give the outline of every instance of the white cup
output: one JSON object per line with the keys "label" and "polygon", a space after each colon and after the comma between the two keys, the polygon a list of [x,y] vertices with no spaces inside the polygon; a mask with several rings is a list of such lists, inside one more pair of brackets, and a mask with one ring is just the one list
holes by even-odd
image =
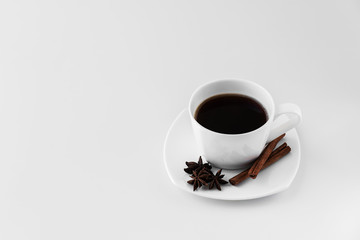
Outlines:
{"label": "white cup", "polygon": [[[203,85],[197,88],[190,98],[189,109],[193,130],[198,146],[200,154],[209,162],[217,167],[227,169],[236,169],[248,167],[252,160],[259,156],[267,142],[288,131],[293,128],[301,122],[302,116],[300,108],[296,105],[291,103],[287,103],[281,104],[275,109],[273,98],[267,90],[261,86],[251,81],[245,80],[217,80]],[[268,119],[266,123],[255,130],[246,133],[236,134],[226,134],[215,132],[204,127],[198,123],[194,116],[199,105],[205,100],[215,95],[226,93],[235,93],[245,95],[253,98],[260,102],[267,112]],[[278,117],[284,114],[289,115],[285,122],[280,122]]]}

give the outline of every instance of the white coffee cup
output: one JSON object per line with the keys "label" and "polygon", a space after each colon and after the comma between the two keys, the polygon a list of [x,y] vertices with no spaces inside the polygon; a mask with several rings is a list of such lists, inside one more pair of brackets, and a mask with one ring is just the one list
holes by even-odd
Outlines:
{"label": "white coffee cup", "polygon": [[[287,103],[281,104],[275,109],[273,98],[267,90],[261,86],[249,80],[219,80],[207,83],[197,88],[191,97],[189,105],[189,111],[194,134],[199,148],[199,154],[203,156],[209,162],[217,167],[227,169],[236,169],[248,167],[252,160],[259,156],[267,142],[297,126],[301,122],[302,116],[300,108],[296,105],[291,103]],[[246,133],[236,134],[226,134],[215,132],[204,127],[197,122],[194,115],[199,105],[205,100],[213,96],[227,93],[235,93],[245,95],[255,99],[262,104],[267,113],[268,119],[266,123],[255,130]],[[289,117],[285,121],[280,123],[278,116],[285,114]]]}

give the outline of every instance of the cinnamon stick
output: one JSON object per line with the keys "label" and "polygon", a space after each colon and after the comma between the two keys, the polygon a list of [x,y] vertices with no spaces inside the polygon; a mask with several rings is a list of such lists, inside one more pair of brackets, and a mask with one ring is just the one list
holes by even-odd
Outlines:
{"label": "cinnamon stick", "polygon": [[278,143],[285,135],[285,133],[281,135],[273,140],[267,145],[258,158],[254,163],[250,169],[248,173],[251,178],[255,179],[265,163],[268,159],[270,155]]}
{"label": "cinnamon stick", "polygon": [[[262,167],[261,170],[265,169],[266,168],[276,162],[283,157],[288,154],[291,150],[291,148],[285,143],[283,144],[273,151],[274,154],[269,157],[269,158]],[[229,182],[233,185],[236,185],[245,180],[249,177],[248,171],[249,173],[250,168],[249,168],[238,174],[230,179],[229,178]]]}
{"label": "cinnamon stick", "polygon": [[271,157],[279,152],[287,146],[287,143],[286,142],[282,144],[278,147],[270,154],[269,158],[271,158]]}

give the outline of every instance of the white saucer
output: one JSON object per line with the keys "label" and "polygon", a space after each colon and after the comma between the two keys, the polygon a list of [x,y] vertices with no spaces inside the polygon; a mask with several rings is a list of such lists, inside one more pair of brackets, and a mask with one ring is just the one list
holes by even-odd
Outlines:
{"label": "white saucer", "polygon": [[[240,200],[253,199],[268,196],[283,191],[289,187],[295,177],[299,167],[300,161],[300,142],[296,130],[294,129],[287,132],[286,137],[279,144],[285,141],[292,149],[290,153],[272,165],[260,172],[256,179],[248,179],[236,186],[234,186],[229,183],[221,186],[221,191],[214,189],[210,190],[202,188],[193,192],[193,186],[186,182],[190,179],[189,174],[184,172],[185,165],[185,161],[197,161],[199,157],[194,136],[193,135],[188,111],[184,110],[177,116],[167,133],[164,146],[164,160],[167,172],[172,182],[178,187],[188,192],[199,196],[216,199],[227,200]],[[224,170],[221,172],[226,175],[223,179],[227,181],[242,170]],[[212,168],[214,174],[218,169]]]}

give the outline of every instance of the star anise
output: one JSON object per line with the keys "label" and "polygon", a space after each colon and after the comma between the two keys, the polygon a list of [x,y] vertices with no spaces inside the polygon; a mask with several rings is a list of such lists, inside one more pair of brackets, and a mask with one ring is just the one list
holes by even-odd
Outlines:
{"label": "star anise", "polygon": [[184,169],[185,172],[189,174],[192,174],[194,170],[195,171],[198,173],[199,172],[203,169],[204,169],[209,172],[212,172],[209,170],[213,167],[208,163],[203,164],[203,161],[200,155],[198,162],[186,162],[186,164],[188,167]]}
{"label": "star anise", "polygon": [[184,171],[189,174],[193,174],[191,173],[198,168],[198,164],[195,162],[186,162],[187,168],[184,168]]}
{"label": "star anise", "polygon": [[216,175],[212,175],[212,177],[210,174],[210,181],[208,181],[209,185],[209,189],[212,189],[215,185],[217,189],[221,191],[220,183],[221,184],[227,184],[228,182],[222,179],[224,176],[225,175],[221,175],[221,173],[222,169],[221,169],[217,171]]}
{"label": "star anise", "polygon": [[205,187],[207,184],[205,180],[208,177],[209,173],[204,169],[203,169],[197,173],[196,171],[193,171],[193,175],[190,176],[192,179],[186,182],[193,185],[193,190],[194,192],[197,188],[201,188],[204,184]]}

